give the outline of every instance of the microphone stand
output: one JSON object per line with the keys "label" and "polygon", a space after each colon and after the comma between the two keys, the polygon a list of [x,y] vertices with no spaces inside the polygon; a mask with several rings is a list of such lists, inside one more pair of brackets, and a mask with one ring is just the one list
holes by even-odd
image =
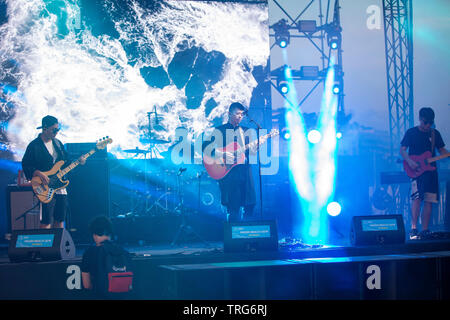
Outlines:
{"label": "microphone stand", "polygon": [[254,123],[257,127],[257,139],[258,143],[257,152],[258,168],[259,178],[259,184],[260,204],[260,211],[261,221],[263,218],[263,209],[262,190],[262,177],[261,170],[260,151],[260,140],[259,142],[260,136],[260,132],[261,126],[254,120],[248,115],[248,112],[246,112],[246,116],[248,117],[249,121]]}

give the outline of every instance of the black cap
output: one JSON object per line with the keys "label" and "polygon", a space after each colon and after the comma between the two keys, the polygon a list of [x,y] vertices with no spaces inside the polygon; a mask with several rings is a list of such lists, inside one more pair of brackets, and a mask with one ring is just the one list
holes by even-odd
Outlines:
{"label": "black cap", "polygon": [[52,116],[48,115],[42,118],[42,125],[36,128],[38,129],[51,127],[53,125],[58,123],[58,119]]}

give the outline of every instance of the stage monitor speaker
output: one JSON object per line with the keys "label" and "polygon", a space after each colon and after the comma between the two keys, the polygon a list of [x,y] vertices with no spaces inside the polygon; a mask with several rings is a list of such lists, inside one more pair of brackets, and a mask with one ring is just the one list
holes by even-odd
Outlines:
{"label": "stage monitor speaker", "polygon": [[275,220],[269,220],[267,221],[257,221],[233,222],[225,223],[224,228],[224,252],[248,252],[271,251],[278,251],[278,243],[277,224]]}
{"label": "stage monitor speaker", "polygon": [[357,246],[373,245],[396,244],[400,244],[405,242],[405,229],[402,215],[371,215],[367,216],[354,216],[352,220],[350,237],[352,245]]}
{"label": "stage monitor speaker", "polygon": [[75,256],[75,246],[71,236],[67,230],[60,228],[56,229],[46,229],[24,230],[19,230],[13,231],[8,251],[8,255],[11,262],[22,262],[53,261],[73,259]]}

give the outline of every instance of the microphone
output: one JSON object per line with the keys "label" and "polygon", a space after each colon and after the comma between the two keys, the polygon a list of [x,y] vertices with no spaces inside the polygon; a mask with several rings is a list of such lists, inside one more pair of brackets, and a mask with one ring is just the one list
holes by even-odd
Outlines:
{"label": "microphone", "polygon": [[178,175],[181,175],[185,170],[186,172],[187,168],[184,168],[180,167],[178,173]]}

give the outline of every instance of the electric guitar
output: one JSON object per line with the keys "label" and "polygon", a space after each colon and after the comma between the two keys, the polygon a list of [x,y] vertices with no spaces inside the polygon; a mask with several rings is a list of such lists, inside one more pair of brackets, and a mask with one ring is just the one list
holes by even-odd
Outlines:
{"label": "electric guitar", "polygon": [[449,157],[450,153],[434,157],[432,157],[432,153],[430,151],[426,151],[420,155],[410,155],[411,160],[416,161],[419,165],[415,170],[411,168],[407,162],[403,160],[403,165],[407,175],[411,178],[415,178],[418,177],[427,171],[431,171],[436,170],[436,167],[430,165],[430,163]]}
{"label": "electric guitar", "polygon": [[[237,165],[245,163],[245,153],[247,149],[252,148],[258,145],[258,139],[246,145],[241,147],[238,142],[233,142],[229,144],[223,148],[217,148],[216,152],[218,151],[224,154],[226,152],[231,153],[234,157],[235,160],[234,163],[229,164],[225,162],[225,157],[218,157],[214,158],[203,155],[203,162],[204,166],[210,177],[216,180],[222,179]],[[274,129],[270,133],[263,136],[259,139],[260,144],[264,143],[270,138],[279,134],[279,130]]]}
{"label": "electric guitar", "polygon": [[[43,172],[49,179],[48,185],[43,184],[41,178],[37,176],[33,177],[31,181],[31,185],[34,192],[40,201],[44,203],[49,203],[52,199],[56,191],[60,189],[64,188],[69,184],[69,180],[63,180],[63,177],[69,172],[80,164],[80,160],[78,159],[65,168],[61,170],[61,167],[66,163],[62,160],[55,163],[51,170]],[[107,137],[102,139],[97,143],[95,148],[90,151],[82,156],[80,157],[86,159],[93,154],[98,150],[103,149],[109,144],[112,143],[112,139]]]}

